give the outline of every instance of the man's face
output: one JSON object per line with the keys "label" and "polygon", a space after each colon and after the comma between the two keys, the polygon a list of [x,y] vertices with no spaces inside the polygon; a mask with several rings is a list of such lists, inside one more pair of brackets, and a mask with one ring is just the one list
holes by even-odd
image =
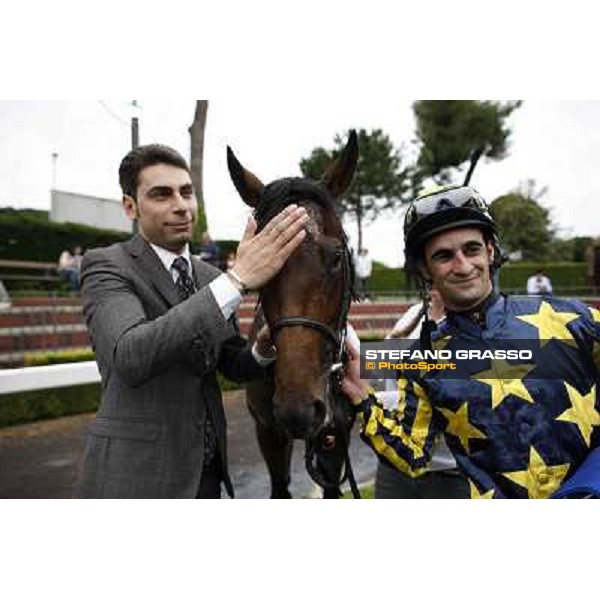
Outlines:
{"label": "man's face", "polygon": [[439,290],[446,308],[457,311],[465,311],[475,306],[485,299],[492,289],[490,273],[490,264],[493,258],[493,248],[491,243],[486,244],[481,231],[476,228],[461,228],[441,233],[427,242],[424,249],[425,273],[432,281],[433,286]]}
{"label": "man's face", "polygon": [[191,239],[194,225],[197,215],[197,204],[190,175],[185,169],[166,164],[157,164],[143,169],[139,174],[137,192],[137,202],[126,195],[123,202],[127,216],[131,219],[138,218],[139,233],[147,241],[175,252],[180,252]]}

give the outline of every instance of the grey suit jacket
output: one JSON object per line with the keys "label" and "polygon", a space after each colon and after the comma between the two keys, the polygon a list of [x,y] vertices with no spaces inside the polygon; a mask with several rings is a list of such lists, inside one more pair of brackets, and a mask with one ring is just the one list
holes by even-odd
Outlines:
{"label": "grey suit jacket", "polygon": [[221,271],[196,259],[192,259],[198,292],[182,303],[171,277],[152,248],[138,235],[128,242],[86,252],[81,271],[85,318],[91,336],[102,380],[101,406],[89,431],[79,477],[75,490],[75,497],[107,498],[194,498],[201,479],[204,450],[204,429],[208,410],[215,426],[223,470],[222,477],[230,497],[233,493],[227,470],[226,424],[220,390],[216,378],[217,369],[235,381],[260,377],[264,371],[255,361],[233,318],[226,321],[208,285]]}

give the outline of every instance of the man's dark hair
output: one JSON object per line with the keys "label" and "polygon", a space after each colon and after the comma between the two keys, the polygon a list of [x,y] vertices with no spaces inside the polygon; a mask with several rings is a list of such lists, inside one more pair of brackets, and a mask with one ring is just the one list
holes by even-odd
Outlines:
{"label": "man's dark hair", "polygon": [[123,194],[136,199],[139,174],[144,168],[159,164],[166,164],[186,170],[189,174],[189,167],[184,158],[175,150],[167,146],[160,144],[152,144],[139,147],[129,152],[122,160],[119,169],[119,181]]}

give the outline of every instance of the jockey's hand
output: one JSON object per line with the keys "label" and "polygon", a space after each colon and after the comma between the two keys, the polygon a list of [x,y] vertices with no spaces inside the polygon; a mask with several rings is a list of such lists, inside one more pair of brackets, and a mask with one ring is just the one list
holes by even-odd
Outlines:
{"label": "jockey's hand", "polygon": [[348,345],[349,360],[346,366],[345,376],[342,382],[342,390],[346,396],[350,399],[351,403],[356,406],[360,404],[370,393],[371,389],[367,382],[360,378],[360,352],[352,345]]}
{"label": "jockey's hand", "polygon": [[269,325],[265,323],[261,328],[258,333],[256,339],[256,350],[262,357],[267,358],[275,358],[276,354],[276,349],[272,342],[270,335]]}
{"label": "jockey's hand", "polygon": [[290,205],[268,223],[260,233],[256,233],[257,225],[253,217],[249,218],[244,235],[238,247],[235,266],[232,270],[248,289],[258,289],[278,273],[289,257],[305,238],[306,234],[304,227],[309,220],[309,216],[304,208]]}

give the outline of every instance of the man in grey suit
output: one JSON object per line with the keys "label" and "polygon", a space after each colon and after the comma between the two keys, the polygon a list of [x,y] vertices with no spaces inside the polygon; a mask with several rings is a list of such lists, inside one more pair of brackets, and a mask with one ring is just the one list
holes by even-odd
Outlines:
{"label": "man in grey suit", "polygon": [[234,496],[227,469],[226,424],[220,390],[216,378],[217,369],[236,382],[261,375],[264,365],[273,360],[273,349],[264,330],[251,350],[240,335],[234,313],[246,289],[257,289],[276,274],[305,236],[304,226],[309,218],[303,208],[291,207],[273,219],[259,234],[251,217],[237,252],[235,268],[223,273],[190,255],[189,244],[197,214],[197,204],[187,163],[175,150],[161,145],[148,145],[132,151],[123,160],[118,171],[126,215],[138,223],[139,233],[127,242],[87,252],[82,263],[81,276],[85,318],[92,339],[102,379],[102,400],[96,419],[91,425],[74,496],[94,498],[220,498],[222,482],[230,496]]}

